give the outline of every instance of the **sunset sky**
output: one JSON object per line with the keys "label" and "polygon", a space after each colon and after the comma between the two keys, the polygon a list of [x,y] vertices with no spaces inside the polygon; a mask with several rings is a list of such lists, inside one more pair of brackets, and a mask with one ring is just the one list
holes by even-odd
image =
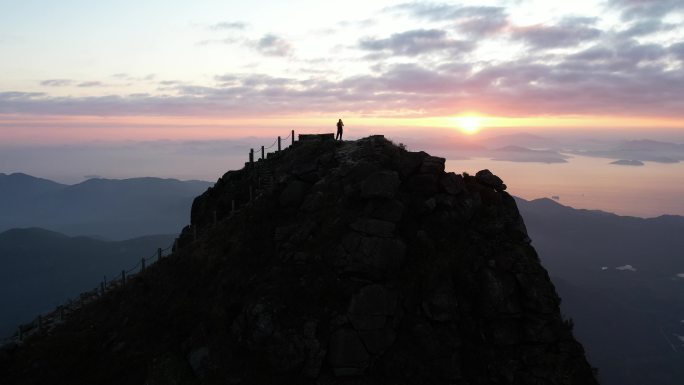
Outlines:
{"label": "sunset sky", "polygon": [[115,140],[202,139],[270,136],[297,127],[311,131],[332,130],[337,117],[362,131],[381,129],[392,132],[425,129],[463,130],[463,117],[474,117],[481,128],[521,127],[536,130],[548,128],[592,129],[597,128],[683,131],[684,125],[684,6],[683,0],[465,1],[453,3],[377,1],[187,1],[165,0],[75,1],[0,0],[0,140],[4,144],[44,144]]}

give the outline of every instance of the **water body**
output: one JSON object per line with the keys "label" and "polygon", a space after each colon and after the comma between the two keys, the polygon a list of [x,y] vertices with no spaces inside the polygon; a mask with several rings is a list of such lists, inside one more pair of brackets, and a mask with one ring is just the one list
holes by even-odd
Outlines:
{"label": "water body", "polygon": [[525,199],[548,198],[556,196],[559,203],[576,208],[595,209],[612,212],[617,214],[644,217],[653,217],[667,214],[684,215],[684,162],[667,164],[648,162],[638,167],[609,164],[614,160],[573,155],[566,163],[545,164],[499,161],[483,158],[476,158],[465,160],[447,160],[446,169],[457,173],[466,172],[473,174],[485,167],[503,179],[508,186],[508,192]]}

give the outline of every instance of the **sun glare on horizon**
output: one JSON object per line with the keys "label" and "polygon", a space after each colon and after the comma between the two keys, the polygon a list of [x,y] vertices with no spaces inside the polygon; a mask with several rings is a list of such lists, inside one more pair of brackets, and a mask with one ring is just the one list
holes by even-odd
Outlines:
{"label": "sun glare on horizon", "polygon": [[460,130],[464,133],[468,135],[473,135],[480,131],[481,123],[481,119],[476,116],[464,116],[460,117],[457,117],[456,120],[459,126]]}

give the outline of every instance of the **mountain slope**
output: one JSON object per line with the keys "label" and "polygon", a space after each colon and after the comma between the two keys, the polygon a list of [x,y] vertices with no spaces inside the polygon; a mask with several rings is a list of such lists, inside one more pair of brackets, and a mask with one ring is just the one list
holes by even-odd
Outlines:
{"label": "mountain slope", "polygon": [[97,287],[105,274],[111,279],[119,275],[122,269],[127,269],[139,262],[141,257],[147,257],[159,247],[166,247],[173,239],[174,235],[163,235],[149,236],[118,242],[107,242],[85,237],[72,237],[39,228],[13,229],[0,234],[0,308],[5,309],[0,314],[0,337],[4,337],[15,331],[18,324],[32,320],[36,315],[52,309],[70,298],[77,297],[79,293]]}
{"label": "mountain slope", "polygon": [[592,363],[600,368],[600,377],[605,385],[675,385],[684,382],[684,373],[681,363],[684,358],[684,345],[678,336],[684,336],[684,278],[676,276],[684,271],[684,237],[684,217],[664,216],[646,219],[620,216],[599,211],[573,209],[548,199],[529,201],[518,199],[518,205],[524,217],[531,237],[563,300],[562,309],[576,321],[575,334],[585,346]]}
{"label": "mountain slope", "polygon": [[[560,301],[530,242],[514,201],[499,178],[484,170],[474,177],[444,173],[444,160],[421,152],[407,152],[378,135],[352,142],[302,141],[251,168],[226,173],[215,186],[194,201],[191,222],[178,239],[176,252],[121,288],[79,312],[50,335],[29,340],[0,359],[0,383],[38,384],[49,380],[77,384],[169,384],[296,384],[596,384],[592,371],[559,310]],[[231,214],[233,201],[240,210]]]}
{"label": "mountain slope", "polygon": [[0,231],[20,227],[40,227],[72,235],[90,235],[113,239],[124,239],[147,234],[173,233],[186,223],[191,200],[210,186],[209,182],[153,178],[136,178],[119,180],[101,179],[91,179],[75,185],[62,185],[21,174],[0,177]]}

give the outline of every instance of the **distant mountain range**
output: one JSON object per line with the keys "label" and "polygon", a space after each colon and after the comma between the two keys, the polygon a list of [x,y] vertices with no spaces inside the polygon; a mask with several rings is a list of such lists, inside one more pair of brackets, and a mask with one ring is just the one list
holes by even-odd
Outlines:
{"label": "distant mountain range", "polygon": [[38,228],[14,229],[0,233],[0,304],[0,338],[5,337],[16,330],[18,324],[30,321],[39,314],[53,309],[68,299],[76,297],[82,292],[97,287],[106,274],[109,279],[116,278],[122,269],[127,269],[139,262],[141,258],[152,256],[158,247],[166,248],[173,240],[176,235],[157,235],[141,237],[124,241],[108,242],[86,237],[69,237],[62,234]]}
{"label": "distant mountain range", "polygon": [[549,199],[528,201],[517,199],[518,206],[527,226],[529,234],[563,301],[561,307],[564,313],[575,321],[575,335],[585,346],[590,362],[599,369],[600,377],[604,385],[660,384],[665,385],[684,384],[684,254],[684,216],[663,216],[648,219],[620,216],[600,211],[573,209]]}
{"label": "distant mountain range", "polygon": [[22,227],[40,227],[71,235],[88,235],[109,239],[124,239],[149,234],[176,233],[188,222],[192,199],[206,190],[213,183],[201,181],[181,181],[173,179],[147,178],[138,178],[118,180],[108,179],[91,179],[75,185],[66,185],[16,172],[8,175],[0,173],[0,231]]}

